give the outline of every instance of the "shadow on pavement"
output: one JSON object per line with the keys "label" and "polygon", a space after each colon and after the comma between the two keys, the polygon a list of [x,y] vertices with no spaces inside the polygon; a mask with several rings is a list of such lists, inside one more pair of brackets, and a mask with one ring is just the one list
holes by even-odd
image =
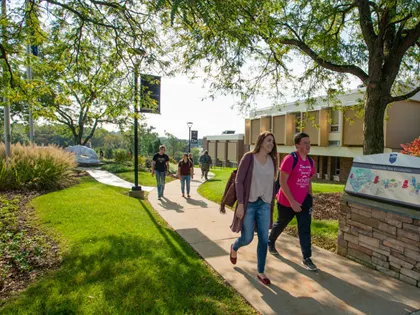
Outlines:
{"label": "shadow on pavement", "polygon": [[198,206],[200,206],[202,208],[208,208],[208,204],[205,202],[201,200],[198,200],[190,198],[186,198],[187,203],[191,205]]}
{"label": "shadow on pavement", "polygon": [[166,197],[164,197],[160,200],[160,204],[164,209],[169,210],[174,210],[178,212],[183,213],[183,207],[181,204],[174,202],[173,202]]}
{"label": "shadow on pavement", "polygon": [[[325,271],[321,270],[317,272],[312,272],[307,270],[301,265],[281,256],[275,257],[294,269],[304,276],[309,278],[316,282],[331,294],[351,307],[365,314],[406,314],[415,310],[411,307],[393,300],[393,296],[388,292],[381,290],[381,284],[378,280],[377,287],[378,289],[374,291],[365,290],[348,282],[344,281]],[[375,304],[371,302],[375,300]],[[345,272],[344,267],[342,272]]]}

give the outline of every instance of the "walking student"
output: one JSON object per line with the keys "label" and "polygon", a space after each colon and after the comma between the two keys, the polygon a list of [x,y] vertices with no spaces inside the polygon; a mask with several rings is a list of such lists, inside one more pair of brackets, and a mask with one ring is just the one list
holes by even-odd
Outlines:
{"label": "walking student", "polygon": [[205,150],[203,154],[200,157],[199,161],[202,173],[201,179],[204,175],[205,180],[208,180],[208,173],[211,166],[212,162],[210,155],[209,155],[207,150]]}
{"label": "walking student", "polygon": [[278,215],[278,220],[274,224],[269,237],[269,252],[274,255],[280,255],[275,246],[276,240],[296,214],[298,225],[298,232],[303,259],[302,263],[306,269],[313,271],[318,269],[311,259],[312,254],[311,249],[311,234],[312,196],[312,187],[311,178],[315,173],[314,162],[308,155],[310,151],[310,137],[305,133],[300,133],[295,136],[294,141],[296,147],[296,151],[286,156],[281,164],[280,171],[280,189],[277,195]]}
{"label": "walking student", "polygon": [[157,188],[158,194],[158,198],[159,200],[163,197],[165,185],[165,179],[167,174],[169,170],[169,159],[168,155],[165,154],[166,150],[166,147],[162,144],[159,148],[159,152],[157,153],[153,156],[152,167],[152,176],[156,175]]}
{"label": "walking student", "polygon": [[275,194],[274,185],[274,181],[277,177],[278,167],[277,150],[274,135],[267,131],[262,133],[258,136],[254,150],[245,154],[240,162],[236,176],[235,182],[237,201],[234,217],[231,227],[233,232],[241,232],[241,236],[231,245],[230,256],[230,260],[232,264],[236,264],[239,249],[249,244],[253,241],[255,222],[257,226],[258,242],[257,250],[258,268],[257,278],[265,285],[269,285],[271,282],[264,272],[267,254],[268,232],[272,222],[272,218]]}
{"label": "walking student", "polygon": [[189,158],[187,153],[183,154],[183,159],[179,162],[178,167],[178,178],[180,179],[181,183],[181,187],[182,197],[185,197],[185,187],[186,185],[187,197],[190,198],[190,182],[193,177],[193,165],[190,159]]}

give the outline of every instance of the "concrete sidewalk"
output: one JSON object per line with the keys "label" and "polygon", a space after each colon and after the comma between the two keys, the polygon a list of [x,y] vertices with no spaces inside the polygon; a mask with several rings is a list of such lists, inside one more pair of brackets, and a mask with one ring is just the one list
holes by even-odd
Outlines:
{"label": "concrete sidewalk", "polygon": [[[96,169],[85,169],[89,174],[99,182],[109,185],[114,186],[130,189],[134,186],[134,184],[124,180],[117,176],[107,171]],[[155,187],[145,186],[141,186],[143,190],[148,192],[152,191]]]}
{"label": "concrete sidewalk", "polygon": [[149,201],[170,226],[176,230],[206,261],[259,311],[264,314],[371,314],[386,315],[409,314],[420,309],[420,289],[404,283],[330,252],[313,246],[313,260],[321,271],[315,273],[308,271],[301,266],[301,253],[298,239],[282,233],[276,245],[282,255],[279,259],[268,254],[266,272],[273,283],[267,288],[256,279],[257,260],[256,256],[257,236],[249,246],[239,250],[237,265],[232,265],[229,260],[229,247],[239,235],[230,231],[229,227],[232,220],[233,212],[228,210],[226,215],[219,214],[219,205],[203,198],[195,191],[203,181],[199,180],[202,171],[195,169],[196,176],[191,183],[191,199],[181,198],[180,181],[176,180],[166,185],[163,199],[158,201],[156,190],[150,192]]}

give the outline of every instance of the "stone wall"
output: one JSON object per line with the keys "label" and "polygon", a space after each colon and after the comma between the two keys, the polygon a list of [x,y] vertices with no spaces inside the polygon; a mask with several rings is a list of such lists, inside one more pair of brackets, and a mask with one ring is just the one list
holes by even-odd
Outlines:
{"label": "stone wall", "polygon": [[402,211],[399,213],[378,207],[380,203],[367,200],[366,204],[359,202],[354,202],[354,200],[365,200],[363,199],[344,195],[340,205],[338,247],[338,254],[345,256],[362,264],[375,269],[388,275],[420,288],[420,211],[412,210]]}

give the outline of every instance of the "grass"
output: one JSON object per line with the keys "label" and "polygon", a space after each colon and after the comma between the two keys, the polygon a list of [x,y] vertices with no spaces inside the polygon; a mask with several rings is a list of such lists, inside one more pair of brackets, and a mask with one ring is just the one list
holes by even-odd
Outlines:
{"label": "grass", "polygon": [[[140,171],[139,170],[138,175],[139,184],[145,186],[152,186],[152,187],[156,186],[156,177],[152,177],[150,172]],[[121,178],[132,183],[134,183],[134,173],[132,172],[124,172],[120,173],[114,174]],[[172,181],[176,179],[170,176],[166,176],[165,182],[167,183]]]}
{"label": "grass", "polygon": [[[335,251],[338,232],[338,220],[312,220],[311,230],[313,243],[320,247],[331,251]],[[226,183],[229,178],[231,173],[234,169],[225,168],[223,169],[213,169],[210,171],[216,175],[213,178],[201,185],[198,189],[198,193],[204,197],[210,200],[220,204],[222,199]],[[316,195],[318,193],[341,192],[344,190],[344,185],[338,184],[313,183],[313,191]],[[297,237],[297,221],[295,217],[289,224],[285,231]],[[277,220],[278,213],[277,212],[277,207],[274,208],[274,220]]]}
{"label": "grass", "polygon": [[186,314],[251,314],[255,312],[234,289],[225,285],[222,278],[214,274],[187,243],[175,232],[166,226],[165,222],[154,211],[148,202],[126,197],[124,189],[103,185],[87,177],[80,184],[64,190],[44,195],[33,200],[31,204],[34,208],[37,217],[36,224],[54,236],[63,250],[63,262],[59,269],[48,273],[15,298],[7,301],[0,301],[0,314],[6,314]]}
{"label": "grass", "polygon": [[[198,193],[209,200],[216,202],[220,204],[222,199],[226,184],[232,172],[236,168],[225,168],[221,169],[211,169],[211,172],[215,174],[215,177],[214,177],[203,184],[198,188]],[[344,185],[340,184],[334,184],[316,183],[312,183],[312,185],[314,194],[321,193],[340,192],[344,192]]]}

